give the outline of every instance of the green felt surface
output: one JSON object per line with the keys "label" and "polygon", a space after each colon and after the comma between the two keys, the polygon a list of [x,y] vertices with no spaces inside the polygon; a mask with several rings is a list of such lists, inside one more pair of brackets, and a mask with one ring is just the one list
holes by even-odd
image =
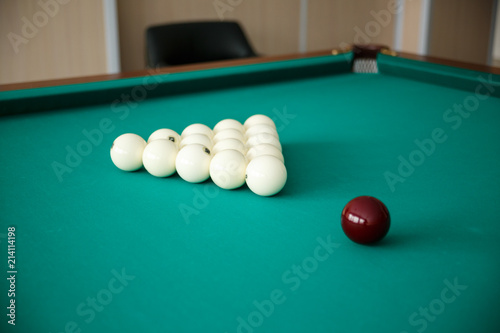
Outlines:
{"label": "green felt surface", "polygon": [[[162,82],[144,100],[127,104],[122,97],[143,81],[136,79],[37,90],[35,98],[32,90],[0,94],[2,112],[18,103],[24,105],[0,118],[0,163],[1,258],[6,263],[7,226],[16,226],[16,326],[7,325],[5,313],[0,326],[10,332],[315,332],[494,332],[499,326],[500,232],[500,98],[474,95],[485,74],[385,57],[378,59],[382,74],[355,74],[348,72],[344,55],[162,76]],[[245,187],[234,191],[219,190],[211,181],[189,185],[176,175],[160,180],[142,170],[130,174],[116,169],[109,158],[109,149],[116,136],[129,131],[145,137],[162,126],[180,132],[192,122],[211,126],[228,117],[241,121],[258,112],[274,117],[279,131],[289,178],[284,190],[276,197],[259,197]],[[359,195],[372,195],[384,201],[392,216],[392,227],[386,239],[375,246],[360,246],[347,239],[340,228],[340,214],[346,202]],[[407,160],[411,157],[419,161],[392,186],[386,181],[387,171],[397,176],[401,158]],[[419,153],[416,141],[428,143],[434,132],[442,141],[426,154]],[[92,101],[93,92],[103,104],[66,107],[71,99]],[[482,92],[500,92],[499,77],[492,76],[493,83],[478,90]],[[2,277],[2,309],[6,313],[8,283]],[[83,157],[68,159],[68,151],[91,147]],[[448,110],[463,104],[473,111],[453,116]],[[58,176],[54,170],[55,161],[69,168]],[[86,133],[94,133],[95,143],[88,146]],[[176,81],[183,89],[171,94]],[[189,80],[194,80],[195,91],[189,92]],[[95,131],[104,124],[107,133]],[[426,83],[424,72],[432,79]]]}

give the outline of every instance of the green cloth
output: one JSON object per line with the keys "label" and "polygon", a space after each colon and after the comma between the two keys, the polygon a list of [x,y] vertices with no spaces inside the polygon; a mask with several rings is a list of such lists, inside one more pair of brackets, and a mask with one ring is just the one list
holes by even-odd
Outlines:
{"label": "green cloth", "polygon": [[[0,149],[2,156],[0,171],[0,236],[7,233],[7,225],[16,227],[16,328],[9,326],[3,313],[1,332],[177,332],[409,332],[492,332],[500,326],[498,311],[500,304],[500,222],[500,120],[499,77],[380,55],[380,74],[356,74],[349,72],[351,54],[174,74],[0,93]],[[162,126],[180,132],[192,122],[213,126],[224,118],[244,119],[259,112],[276,119],[289,179],[283,191],[275,197],[258,197],[245,186],[235,191],[220,190],[210,181],[200,184],[186,183],[177,175],[159,180],[143,170],[131,173],[121,172],[112,163],[108,151],[115,137],[130,132],[146,137]],[[374,195],[386,204],[392,216],[391,230],[383,241],[373,247],[354,244],[341,232],[340,215],[345,203],[360,195]],[[7,313],[8,280],[1,278],[3,312]],[[6,265],[7,238],[0,238],[0,252]],[[475,95],[476,88],[493,96]],[[479,77],[495,82],[484,85]]]}

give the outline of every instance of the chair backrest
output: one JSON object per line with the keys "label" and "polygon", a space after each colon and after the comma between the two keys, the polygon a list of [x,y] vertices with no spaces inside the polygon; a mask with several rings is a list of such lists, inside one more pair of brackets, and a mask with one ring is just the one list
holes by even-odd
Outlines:
{"label": "chair backrest", "polygon": [[147,62],[149,67],[156,67],[177,65],[211,61],[251,57],[256,56],[240,25],[236,22],[230,22],[208,21],[204,22],[176,23],[150,27],[146,31],[147,54]]}

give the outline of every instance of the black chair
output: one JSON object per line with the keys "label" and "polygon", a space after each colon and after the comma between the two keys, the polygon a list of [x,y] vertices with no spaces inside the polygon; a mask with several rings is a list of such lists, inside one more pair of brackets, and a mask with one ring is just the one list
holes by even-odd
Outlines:
{"label": "black chair", "polygon": [[149,67],[157,67],[178,65],[221,60],[252,57],[256,56],[240,25],[236,22],[230,22],[209,21],[205,22],[200,22],[180,23],[149,27],[146,33],[147,55],[147,63]]}

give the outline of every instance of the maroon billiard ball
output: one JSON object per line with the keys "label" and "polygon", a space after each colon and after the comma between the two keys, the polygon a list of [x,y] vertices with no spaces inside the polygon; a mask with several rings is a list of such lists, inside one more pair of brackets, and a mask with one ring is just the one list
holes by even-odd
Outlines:
{"label": "maroon billiard ball", "polygon": [[370,244],[378,241],[384,238],[388,232],[390,227],[390,215],[386,206],[379,199],[369,196],[361,196],[353,199],[347,203],[342,212],[341,217],[341,225],[344,232],[352,241],[362,244]]}

